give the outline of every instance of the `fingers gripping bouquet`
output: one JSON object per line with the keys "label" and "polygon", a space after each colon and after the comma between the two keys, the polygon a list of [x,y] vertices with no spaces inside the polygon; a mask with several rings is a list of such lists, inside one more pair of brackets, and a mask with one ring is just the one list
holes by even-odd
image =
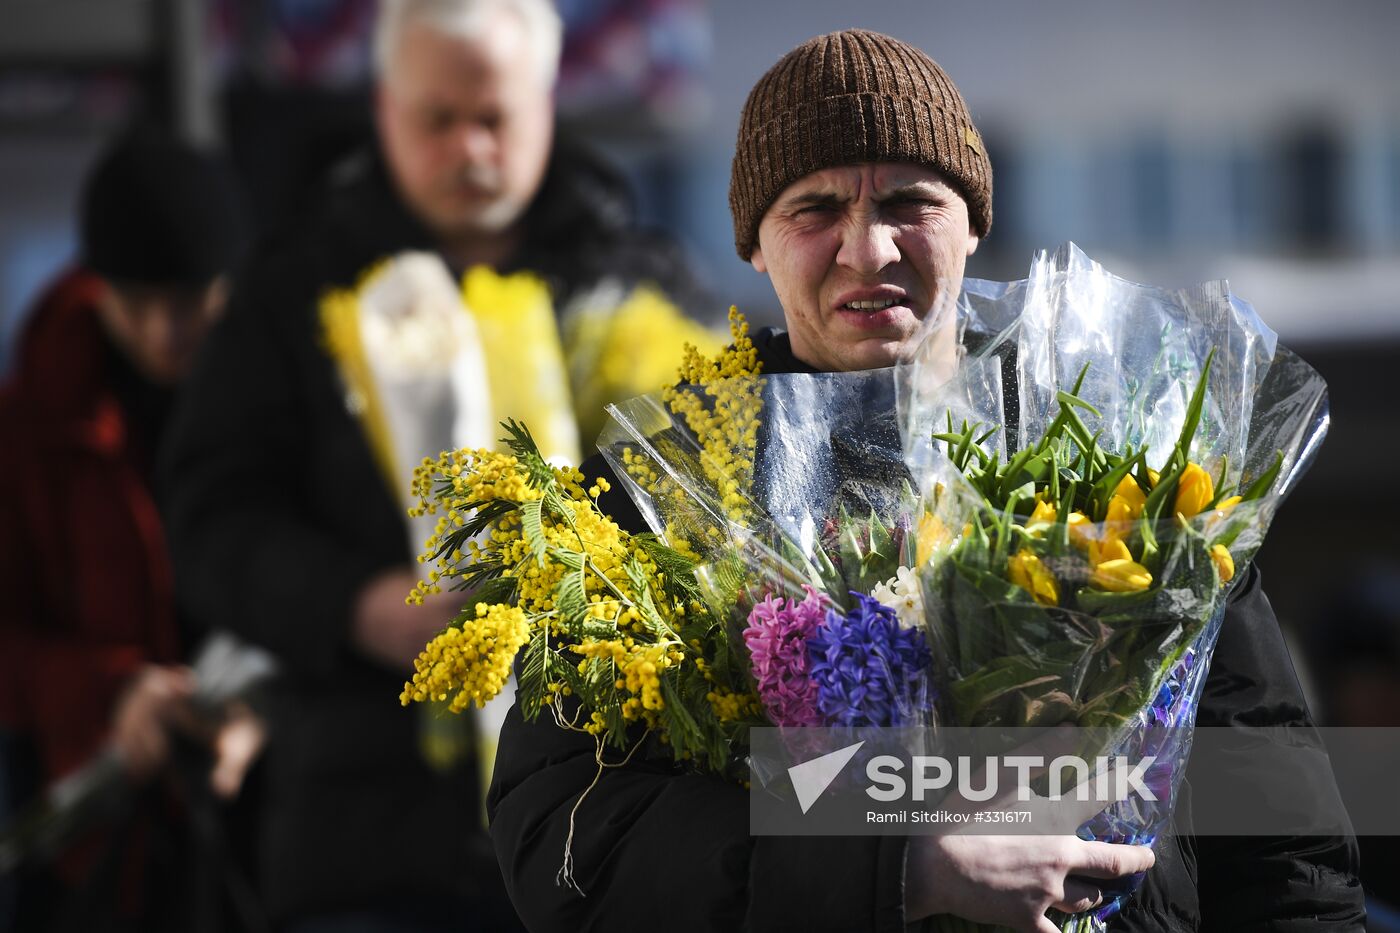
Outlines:
{"label": "fingers gripping bouquet", "polygon": [[[1179,292],[1123,282],[1070,246],[1038,258],[1027,281],[1003,287],[971,282],[965,296],[968,331],[993,334],[948,383],[922,377],[918,357],[903,372],[903,421],[910,439],[909,462],[927,508],[923,521],[940,529],[933,555],[917,569],[938,684],[938,721],[949,725],[1012,727],[1069,724],[1093,728],[1098,744],[1081,755],[1155,756],[1146,777],[1157,801],[1132,798],[1111,806],[1079,829],[1081,837],[1150,845],[1166,828],[1190,747],[1191,728],[1230,589],[1242,577],[1282,499],[1304,472],[1327,427],[1325,385],[1315,372],[1281,346],[1249,307],[1217,283]],[[1139,879],[1094,913],[1062,918],[1064,930],[1101,929]]]}

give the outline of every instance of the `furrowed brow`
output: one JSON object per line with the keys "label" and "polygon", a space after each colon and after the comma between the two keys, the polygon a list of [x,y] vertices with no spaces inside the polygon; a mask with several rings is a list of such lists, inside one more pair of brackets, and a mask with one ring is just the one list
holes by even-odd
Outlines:
{"label": "furrowed brow", "polygon": [[812,192],[797,195],[784,199],[783,206],[789,208],[797,208],[811,206],[840,207],[847,203],[845,199],[831,193]]}
{"label": "furrowed brow", "polygon": [[930,200],[941,200],[943,195],[940,187],[921,182],[915,182],[892,190],[877,199],[880,203],[894,201],[915,199]]}

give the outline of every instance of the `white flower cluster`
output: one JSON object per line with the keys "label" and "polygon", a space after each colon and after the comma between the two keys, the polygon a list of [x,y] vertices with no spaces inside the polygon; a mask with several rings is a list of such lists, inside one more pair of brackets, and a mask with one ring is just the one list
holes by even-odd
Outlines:
{"label": "white flower cluster", "polygon": [[394,258],[365,284],[360,297],[360,331],[364,349],[376,371],[398,380],[420,381],[424,378],[446,378],[464,353],[471,357],[470,365],[477,368],[484,365],[474,322],[464,305],[460,289],[440,257],[427,253],[403,253]]}
{"label": "white flower cluster", "polygon": [[923,626],[924,614],[921,589],[918,577],[909,567],[899,567],[894,578],[873,587],[872,595],[879,603],[894,610],[902,627],[907,628]]}

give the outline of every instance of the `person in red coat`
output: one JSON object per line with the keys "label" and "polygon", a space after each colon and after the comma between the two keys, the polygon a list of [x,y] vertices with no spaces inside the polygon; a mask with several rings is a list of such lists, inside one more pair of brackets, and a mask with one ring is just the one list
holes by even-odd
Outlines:
{"label": "person in red coat", "polygon": [[[242,243],[242,228],[232,175],[215,157],[151,131],[126,134],[102,158],[86,184],[81,207],[81,260],[48,288],[27,320],[10,377],[0,390],[0,726],[32,752],[38,783],[52,783],[111,748],[135,783],[148,783],[170,760],[172,726],[195,732],[193,675],[182,663],[186,646],[177,618],[170,557],[151,482],[155,453],[177,387],[223,303],[225,278]],[[56,871],[59,890],[81,891],[105,846],[90,841],[65,854]],[[118,912],[146,929],[150,899],[130,890],[150,874],[122,865]],[[215,772],[221,790],[235,783],[227,772]]]}

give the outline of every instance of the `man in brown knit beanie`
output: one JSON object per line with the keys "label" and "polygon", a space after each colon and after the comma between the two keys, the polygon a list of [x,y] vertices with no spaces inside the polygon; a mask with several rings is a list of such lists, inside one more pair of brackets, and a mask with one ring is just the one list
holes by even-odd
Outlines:
{"label": "man in brown knit beanie", "polygon": [[[942,68],[918,48],[877,32],[849,30],[815,37],[789,52],[761,77],[750,92],[741,115],[729,195],[738,254],[771,278],[784,312],[792,357],[818,371],[860,370],[893,365],[931,314],[952,323],[951,306],[961,287],[965,262],[991,227],[991,169],[988,156],[961,95]],[[913,837],[906,848],[903,899],[906,922],[941,912],[1022,929],[1052,929],[1045,909],[1083,910],[1103,899],[1097,884],[1070,875],[1122,876],[1149,868],[1154,858],[1150,849],[1054,837],[1023,837],[1011,841],[974,835]],[[943,353],[954,360],[955,327],[942,327]]]}
{"label": "man in brown knit beanie", "polygon": [[991,165],[964,100],[944,71],[919,49],[880,33],[849,30],[815,37],[787,54],[756,82],[743,107],[734,157],[729,197],[738,254],[771,279],[784,310],[794,355],[817,369],[839,371],[891,365],[928,313],[958,294],[965,261],[991,227]]}
{"label": "man in brown knit beanie", "polygon": [[[849,371],[890,366],[932,312],[948,308],[959,291],[966,259],[991,226],[991,167],[962,97],[938,65],[918,49],[884,35],[855,30],[816,37],[785,56],[758,81],[743,108],[730,194],[737,251],[772,280],[784,310],[787,333],[765,329],[753,336],[765,372]],[[526,724],[513,709],[504,729],[491,798],[492,835],[514,903],[531,929],[564,931],[574,924],[630,930],[629,905],[607,892],[643,887],[656,862],[647,845],[619,845],[613,827],[635,834],[662,833],[678,851],[714,852],[700,860],[688,860],[681,876],[713,899],[666,918],[668,927],[683,930],[894,930],[933,913],[950,913],[1027,930],[1048,931],[1047,906],[1084,909],[1100,899],[1096,886],[1065,879],[1073,871],[1112,878],[1144,870],[1153,863],[1150,849],[1052,837],[993,840],[986,836],[818,838],[748,837],[744,792],[700,776],[631,773],[598,783],[588,800],[596,816],[572,827],[575,864],[606,868],[623,885],[589,885],[587,899],[572,897],[541,870],[557,868],[558,841],[569,828],[553,823],[579,793],[578,772],[559,762],[593,763],[590,750],[548,723]],[[599,502],[622,527],[641,532],[646,526],[623,494]],[[848,883],[812,886],[809,881],[849,871]],[[599,472],[597,459],[583,466],[590,476]],[[596,815],[606,810],[618,814],[616,822]],[[955,329],[944,328],[952,349]]]}
{"label": "man in brown knit beanie", "polygon": [[[578,808],[579,794],[597,772],[592,739],[565,731],[543,717],[527,724],[515,708],[507,717],[489,801],[492,838],[512,900],[531,931],[629,930],[661,925],[673,933],[815,931],[898,933],[938,913],[1019,931],[1057,933],[1046,908],[1082,913],[1114,897],[1114,881],[1147,870],[1147,878],[1109,929],[1125,932],[1202,929],[1353,929],[1360,896],[1345,843],[1281,846],[1272,854],[1211,839],[1159,840],[1160,865],[1149,847],[1080,840],[1076,836],[986,835],[753,836],[745,790],[709,775],[673,770],[640,754],[610,768]],[[925,326],[943,338],[950,363],[957,360],[952,311],[966,260],[991,227],[991,167],[961,95],[939,66],[917,48],[876,33],[852,30],[813,38],[785,56],[759,79],[743,108],[730,190],[737,253],[771,278],[783,308],[788,332],[763,329],[752,336],[764,373],[861,370],[888,366],[914,343]],[[1247,721],[1265,695],[1221,702],[1236,686],[1283,682],[1254,659],[1285,651],[1276,621],[1257,583],[1233,596],[1221,644],[1232,641],[1230,665],[1215,693],[1208,681],[1200,716]],[[599,497],[599,505],[628,532],[648,527],[624,492]],[[562,842],[567,837],[581,893],[557,883]],[[1266,696],[1288,710],[1293,696],[1281,689]],[[597,458],[582,467],[587,476],[609,475]],[[1297,919],[1325,911],[1339,920],[1325,923]]]}

